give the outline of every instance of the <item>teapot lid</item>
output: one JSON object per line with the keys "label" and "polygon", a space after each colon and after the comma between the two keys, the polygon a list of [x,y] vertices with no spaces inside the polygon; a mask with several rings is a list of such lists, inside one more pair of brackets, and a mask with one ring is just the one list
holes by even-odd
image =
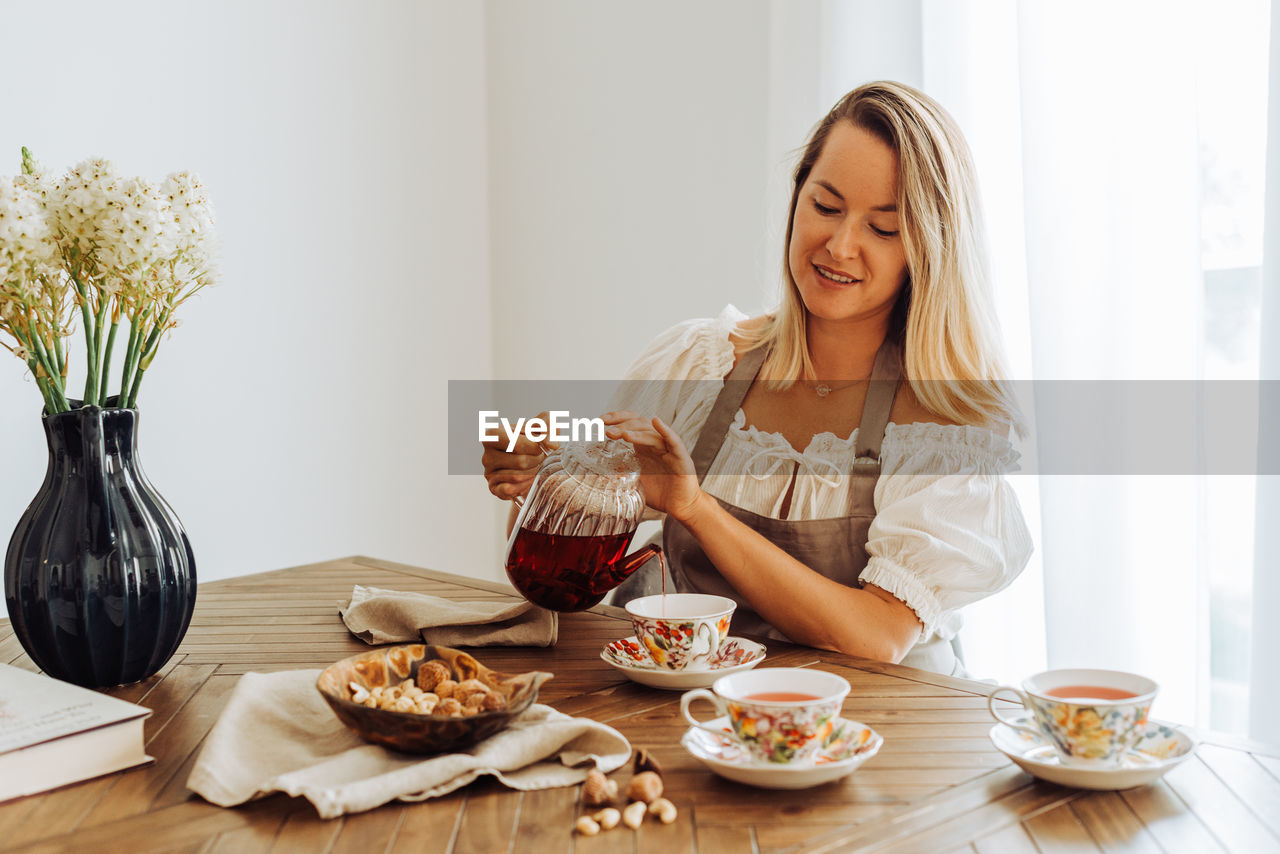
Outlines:
{"label": "teapot lid", "polygon": [[609,439],[602,442],[568,443],[562,446],[561,452],[566,462],[572,463],[573,467],[600,476],[630,481],[638,477],[640,470],[639,462],[632,445],[627,441],[620,439]]}

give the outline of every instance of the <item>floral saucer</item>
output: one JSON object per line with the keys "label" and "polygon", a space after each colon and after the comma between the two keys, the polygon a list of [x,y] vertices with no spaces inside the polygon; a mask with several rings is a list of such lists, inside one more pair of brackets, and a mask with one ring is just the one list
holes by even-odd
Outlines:
{"label": "floral saucer", "polygon": [[[1053,746],[1046,740],[998,723],[990,731],[989,735],[994,746],[1025,771],[1034,776],[1060,785],[1103,791],[1126,789],[1151,783],[1195,753],[1196,743],[1189,735],[1162,723],[1149,721],[1142,737],[1134,749],[1125,755],[1118,766],[1089,767],[1064,764]],[[1034,726],[1028,713],[1026,723]]]}
{"label": "floral saucer", "polygon": [[761,788],[776,789],[805,789],[843,778],[850,774],[878,752],[883,743],[883,737],[862,723],[840,718],[826,745],[810,760],[787,763],[776,763],[753,760],[732,739],[727,715],[707,722],[708,726],[718,726],[727,733],[723,737],[696,727],[689,728],[680,741],[686,750],[716,774],[730,780]]}
{"label": "floral saucer", "polygon": [[752,669],[766,658],[766,649],[762,644],[742,638],[730,637],[722,644],[716,658],[707,669],[673,671],[660,667],[653,662],[633,635],[606,645],[600,654],[603,660],[637,683],[668,690],[686,690],[699,687],[708,687],[721,676]]}

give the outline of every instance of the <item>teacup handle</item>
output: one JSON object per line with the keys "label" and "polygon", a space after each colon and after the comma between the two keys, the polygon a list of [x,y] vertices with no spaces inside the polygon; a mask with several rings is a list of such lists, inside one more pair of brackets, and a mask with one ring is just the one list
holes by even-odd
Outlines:
{"label": "teacup handle", "polygon": [[718,715],[722,716],[727,713],[722,699],[709,690],[702,688],[686,691],[681,698],[681,712],[684,717],[691,725],[717,735],[727,735],[722,729],[714,727],[693,717],[689,710],[690,704],[699,699],[705,699],[711,702],[716,708]]}
{"label": "teacup handle", "polygon": [[1003,717],[994,705],[994,701],[1000,692],[1010,692],[1015,694],[1026,710],[1034,714],[1026,694],[1018,688],[1008,685],[1001,685],[989,693],[988,700],[988,708],[991,715],[1001,723],[1013,729],[1025,732],[1038,737],[1042,737],[1042,732],[1038,729],[1024,724],[1014,719]]}

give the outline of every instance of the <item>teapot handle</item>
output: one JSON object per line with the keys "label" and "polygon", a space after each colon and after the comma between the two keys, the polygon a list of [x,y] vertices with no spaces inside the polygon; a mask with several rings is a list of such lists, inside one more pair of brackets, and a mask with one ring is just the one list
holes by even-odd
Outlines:
{"label": "teapot handle", "polygon": [[[538,442],[538,446],[542,452],[543,458],[540,466],[545,463],[546,459],[559,449],[553,446],[549,446],[544,442]],[[523,509],[525,501],[524,495],[515,495],[512,500],[518,509]]]}

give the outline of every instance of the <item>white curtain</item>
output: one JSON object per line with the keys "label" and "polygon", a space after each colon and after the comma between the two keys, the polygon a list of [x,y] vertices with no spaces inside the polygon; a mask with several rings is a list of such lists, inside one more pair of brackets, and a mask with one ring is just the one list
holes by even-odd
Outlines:
{"label": "white curtain", "polygon": [[[998,304],[1017,379],[1035,381],[1033,420],[1053,410],[1054,382],[1204,380],[1206,308],[1203,263],[1204,128],[1242,87],[1212,87],[1215,59],[1204,46],[1220,10],[1227,21],[1247,20],[1261,8],[1257,0],[1215,5],[1137,0],[1089,0],[1047,3],[1030,0],[918,0],[895,5],[895,19],[875,18],[871,4],[832,1],[820,4],[825,50],[821,91],[830,98],[870,78],[894,77],[922,87],[955,114],[975,152],[988,222]],[[1013,477],[1039,544],[1034,564],[1009,590],[968,610],[963,638],[974,675],[1010,680],[1047,666],[1091,666],[1142,671],[1162,684],[1156,715],[1203,726],[1246,718],[1240,708],[1223,717],[1210,706],[1230,704],[1231,695],[1213,687],[1210,594],[1230,555],[1247,564],[1253,536],[1252,480],[1156,473],[1059,474],[1058,460],[1042,458],[1033,438],[1021,446],[1029,475]],[[1275,619],[1280,585],[1260,569],[1280,559],[1280,543],[1265,539],[1275,525],[1259,525],[1252,679],[1254,736],[1277,738],[1260,716],[1280,704]],[[1125,452],[1143,447],[1159,429],[1159,415],[1134,423],[1101,408],[1076,414],[1100,425]],[[855,47],[873,37],[881,55],[901,47],[895,64],[866,58]],[[1272,218],[1272,243],[1280,253],[1280,228]],[[1275,331],[1280,331],[1280,306],[1271,303]],[[1280,378],[1280,347],[1269,354]],[[1223,33],[1247,42],[1256,32]],[[833,46],[833,27],[847,35]]]}
{"label": "white curtain", "polygon": [[[1280,604],[1280,524],[1280,477],[1274,474],[1259,476],[1257,492],[1257,532],[1253,592],[1249,735],[1273,743],[1280,743],[1280,626],[1277,614]],[[1267,160],[1261,332],[1260,377],[1266,384],[1280,382],[1280,12],[1272,2],[1267,139]],[[1270,405],[1262,408],[1259,425],[1259,458],[1264,471],[1276,471],[1280,453],[1280,413],[1275,406],[1277,394],[1268,394]]]}

